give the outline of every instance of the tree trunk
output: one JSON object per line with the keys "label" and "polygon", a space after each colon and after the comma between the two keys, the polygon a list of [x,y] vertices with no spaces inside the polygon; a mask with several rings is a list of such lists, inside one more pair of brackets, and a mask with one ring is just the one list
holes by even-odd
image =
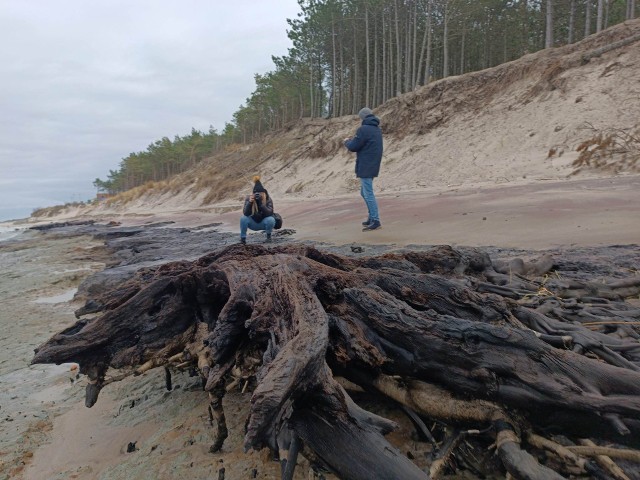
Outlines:
{"label": "tree trunk", "polygon": [[[413,87],[414,91],[420,83],[420,75],[423,70],[422,68],[425,51],[427,42],[427,38],[429,30],[429,21],[428,17],[425,23],[425,28],[424,32],[420,51],[420,55],[416,71],[415,72],[414,83]],[[423,85],[427,83],[426,75],[422,83]],[[428,6],[429,10],[431,0],[427,0]],[[430,16],[428,12],[427,17]]]}
{"label": "tree trunk", "polygon": [[445,6],[443,32],[443,78],[449,77],[449,40],[448,36],[449,20],[450,10],[449,12],[450,0],[445,0]]}
{"label": "tree trunk", "polygon": [[425,79],[424,83],[427,84],[431,81],[432,57],[432,4],[432,0],[428,0],[427,23],[427,30],[428,34],[427,41],[427,53],[425,65]]}
{"label": "tree trunk", "polygon": [[[430,478],[383,438],[397,425],[360,408],[336,380],[336,375],[401,403],[433,420],[476,429],[488,427],[497,435],[498,453],[509,472],[519,478],[561,478],[520,448],[518,432],[557,430],[567,438],[593,438],[633,445],[640,437],[640,343],[637,329],[599,328],[592,330],[580,322],[614,317],[636,323],[640,313],[620,298],[640,295],[640,280],[635,276],[614,281],[547,275],[557,262],[547,257],[531,262],[497,262],[478,249],[455,249],[443,246],[420,252],[389,253],[378,257],[348,258],[300,245],[266,248],[255,245],[233,245],[194,260],[170,263],[141,270],[135,277],[90,299],[77,315],[102,311],[101,315],[81,320],[38,347],[32,363],[79,362],[80,372],[89,376],[85,403],[91,408],[102,388],[113,380],[106,376],[108,368],[119,368],[128,376],[161,366],[193,364],[205,380],[220,428],[224,430],[221,396],[225,380],[232,370],[255,381],[246,427],[245,448],[294,451],[285,470],[291,473],[298,450],[343,479],[425,479]],[[224,435],[217,435],[215,447],[220,448]]]}
{"label": "tree trunk", "polygon": [[359,97],[360,96],[359,87],[360,80],[359,63],[357,45],[356,25],[354,23],[353,34],[353,42],[352,46],[353,50],[352,83],[352,89],[351,87],[352,94],[350,114],[357,114],[360,108],[359,105],[360,100]]}
{"label": "tree trunk", "polygon": [[413,25],[413,30],[412,53],[412,65],[411,74],[408,79],[409,85],[407,91],[415,89],[417,81],[416,79],[418,70],[417,61],[417,40],[418,34],[417,25],[418,21],[417,10],[417,1],[414,2]]}
{"label": "tree trunk", "polygon": [[339,73],[338,98],[338,116],[342,117],[345,113],[345,105],[346,101],[345,96],[346,92],[345,83],[345,72],[344,51],[344,47],[341,36],[338,46],[339,54],[339,65],[338,69]]}
{"label": "tree trunk", "polygon": [[521,10],[522,32],[522,51],[523,55],[529,53],[529,40],[528,5],[528,0],[521,0]]}
{"label": "tree trunk", "polygon": [[604,0],[598,0],[597,7],[597,16],[596,29],[596,33],[598,33],[602,30],[603,22],[604,4]]}
{"label": "tree trunk", "polygon": [[412,72],[411,68],[412,64],[412,32],[411,9],[406,7],[405,49],[404,47],[404,84],[403,91],[407,92],[411,90],[411,84]]}
{"label": "tree trunk", "polygon": [[546,27],[545,44],[545,48],[550,48],[554,45],[553,32],[553,27],[554,23],[553,14],[553,0],[546,0]]}
{"label": "tree trunk", "polygon": [[[379,27],[377,17],[374,23],[375,27],[374,38],[374,53],[373,84],[371,102],[371,108],[375,108],[377,106],[381,103],[381,96],[379,93],[380,84],[381,84],[379,76],[380,72],[379,65],[379,60],[378,56],[379,50],[379,34],[378,36]],[[382,37],[384,43],[384,33]]]}
{"label": "tree trunk", "polygon": [[395,22],[396,51],[396,96],[402,95],[402,66],[401,49],[400,36],[399,25],[398,4],[397,0],[394,0]]}
{"label": "tree trunk", "polygon": [[369,27],[368,6],[365,2],[365,39],[366,61],[366,82],[364,96],[364,105],[367,106],[372,105],[372,97],[370,89],[370,79],[371,75],[370,68],[370,48]]}
{"label": "tree trunk", "polygon": [[313,65],[313,61],[310,57],[308,66],[309,70],[309,97],[310,101],[309,103],[310,113],[309,115],[312,120],[315,116],[315,90],[314,86]]}
{"label": "tree trunk", "polygon": [[337,87],[336,83],[337,75],[337,65],[336,42],[335,21],[332,14],[331,30],[332,34],[332,90],[331,94],[332,98],[332,106],[330,114],[331,117],[335,117],[338,113],[337,104],[338,99],[337,96]]}
{"label": "tree trunk", "polygon": [[569,21],[568,34],[567,43],[571,45],[574,41],[575,21],[576,0],[571,0],[570,7],[570,14]]}
{"label": "tree trunk", "polygon": [[387,87],[388,77],[387,54],[386,25],[385,18],[383,12],[382,21],[382,90],[381,101],[382,103],[386,102],[387,98]]}
{"label": "tree trunk", "polygon": [[[460,61],[459,74],[461,75],[465,73],[465,45],[466,29],[463,28],[462,33],[460,45]],[[504,36],[505,40],[504,45],[505,55],[505,59],[506,57],[506,36]]]}

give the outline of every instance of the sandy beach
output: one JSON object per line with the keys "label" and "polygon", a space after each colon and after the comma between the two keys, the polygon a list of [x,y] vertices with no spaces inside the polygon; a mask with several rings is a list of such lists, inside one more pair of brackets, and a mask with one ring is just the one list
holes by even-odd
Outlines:
{"label": "sandy beach", "polygon": [[[69,239],[29,231],[0,244],[0,292],[2,296],[0,351],[0,411],[3,419],[0,440],[0,478],[47,479],[81,479],[212,478],[224,466],[228,478],[250,478],[255,468],[257,478],[277,478],[278,465],[260,452],[242,452],[242,430],[250,393],[231,392],[225,399],[231,434],[221,454],[209,454],[210,428],[199,380],[184,374],[174,380],[176,387],[169,393],[164,387],[162,368],[151,371],[141,377],[131,377],[105,388],[97,405],[89,410],[83,405],[85,378],[75,379],[74,364],[29,366],[35,346],[75,321],[73,311],[82,305],[72,298],[81,280],[103,268],[110,258],[101,241],[84,236]],[[452,188],[438,192],[409,192],[379,196],[384,229],[364,234],[359,226],[365,208],[357,194],[322,200],[275,202],[285,221],[285,227],[297,231],[290,239],[338,245],[362,245],[366,256],[376,244],[392,248],[404,246],[446,244],[538,250],[637,243],[640,238],[640,176],[627,176],[606,178],[479,188]],[[98,219],[132,225],[171,220],[174,227],[203,225],[219,222],[221,230],[236,231],[238,211],[216,213],[216,209],[201,209],[181,212],[159,211],[145,217],[126,215]],[[415,458],[424,457],[427,447],[415,441],[410,447]],[[410,430],[406,419],[390,411],[383,412]],[[307,478],[307,469],[299,468],[295,478]],[[261,234],[252,234],[249,242],[262,242]],[[135,450],[126,453],[130,443]]]}
{"label": "sandy beach", "polygon": [[[379,200],[383,229],[362,234],[360,222],[366,218],[366,209],[362,200],[357,194],[334,200],[307,202],[285,202],[281,209],[289,227],[297,231],[296,238],[337,244],[358,243],[395,244],[401,246],[413,244],[441,244],[475,246],[493,246],[532,249],[543,249],[557,246],[623,244],[640,242],[640,176],[630,176],[560,182],[554,181],[512,186],[467,187],[451,188],[437,192],[410,192],[379,196]],[[231,215],[224,215],[230,226],[234,223]]]}
{"label": "sandy beach", "polygon": [[[341,245],[351,243],[405,246],[413,244],[487,246],[533,249],[537,250],[561,246],[587,246],[638,243],[640,237],[640,175],[541,181],[516,184],[464,185],[433,189],[377,194],[383,226],[381,230],[363,234],[361,224],[366,216],[366,207],[357,190],[340,196],[313,198],[274,198],[275,209],[284,217],[284,228],[296,230],[295,239]],[[175,225],[187,227],[222,221],[221,229],[237,233],[241,205],[241,203],[187,209],[153,208],[144,215],[111,213],[92,217],[104,221],[115,220],[127,225],[156,221],[174,221]]]}

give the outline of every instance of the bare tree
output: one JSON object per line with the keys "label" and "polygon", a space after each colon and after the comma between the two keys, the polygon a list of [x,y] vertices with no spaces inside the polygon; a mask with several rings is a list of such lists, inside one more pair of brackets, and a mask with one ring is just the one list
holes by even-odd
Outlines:
{"label": "bare tree", "polygon": [[590,29],[591,27],[591,0],[586,0],[585,11],[585,35],[584,33],[585,38],[590,35],[591,31]]}

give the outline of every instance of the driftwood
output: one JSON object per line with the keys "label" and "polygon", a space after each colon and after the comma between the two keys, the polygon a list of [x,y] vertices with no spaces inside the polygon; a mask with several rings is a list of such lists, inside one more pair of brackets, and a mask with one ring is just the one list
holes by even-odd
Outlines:
{"label": "driftwood", "polygon": [[640,35],[634,35],[630,37],[593,50],[582,55],[582,63],[588,63],[592,59],[600,56],[608,52],[631,44],[640,41]]}
{"label": "driftwood", "polygon": [[[506,471],[515,478],[561,478],[552,464],[542,465],[527,449],[539,452],[556,444],[539,440],[559,432],[576,443],[585,438],[636,447],[640,438],[640,345],[637,325],[640,311],[624,301],[625,296],[640,294],[638,276],[604,282],[582,278],[563,279],[551,274],[554,260],[494,264],[483,250],[440,247],[420,252],[390,253],[376,257],[348,258],[297,244],[268,249],[257,245],[234,245],[191,262],[183,261],[140,270],[132,279],[88,301],[103,314],[91,319],[82,319],[37,348],[33,363],[77,362],[89,379],[85,405],[92,407],[102,387],[110,382],[108,368],[121,369],[114,379],[160,366],[197,369],[210,395],[209,413],[217,431],[212,451],[221,448],[227,433],[221,399],[229,388],[253,389],[245,440],[246,449],[269,447],[281,461],[283,478],[292,478],[298,454],[304,455],[316,466],[346,479],[424,479],[430,476],[387,442],[384,435],[396,428],[395,423],[360,408],[346,391],[343,384],[397,401],[415,416],[451,425],[451,431],[474,430],[490,436]],[[560,463],[572,468],[597,470],[601,467],[562,446]]]}

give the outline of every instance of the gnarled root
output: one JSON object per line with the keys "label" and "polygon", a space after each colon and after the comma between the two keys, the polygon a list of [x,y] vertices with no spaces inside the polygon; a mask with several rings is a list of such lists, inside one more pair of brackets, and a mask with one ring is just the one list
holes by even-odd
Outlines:
{"label": "gnarled root", "polygon": [[[222,403],[225,388],[253,388],[244,448],[282,450],[283,476],[292,476],[298,451],[317,465],[346,479],[423,479],[429,476],[385,440],[394,423],[358,407],[333,376],[338,375],[369,390],[373,388],[419,415],[459,428],[494,429],[499,456],[510,474],[518,478],[558,478],[556,474],[521,449],[519,432],[554,427],[582,438],[596,435],[629,444],[640,431],[640,334],[629,322],[640,314],[620,299],[637,288],[637,278],[600,283],[583,280],[538,278],[556,264],[547,258],[509,273],[498,273],[484,251],[441,246],[426,251],[388,254],[371,258],[346,258],[305,246],[264,247],[231,246],[191,262],[170,263],[139,276],[95,301],[103,307],[103,316],[77,322],[39,347],[32,363],[77,362],[89,377],[86,406],[94,405],[101,387],[117,378],[105,379],[107,368],[124,369],[122,375],[139,373],[162,365],[170,369],[195,368],[206,382],[205,389],[210,392],[210,415],[217,426],[213,449],[220,449],[227,434]],[[610,320],[628,322],[621,326],[582,325]]]}

